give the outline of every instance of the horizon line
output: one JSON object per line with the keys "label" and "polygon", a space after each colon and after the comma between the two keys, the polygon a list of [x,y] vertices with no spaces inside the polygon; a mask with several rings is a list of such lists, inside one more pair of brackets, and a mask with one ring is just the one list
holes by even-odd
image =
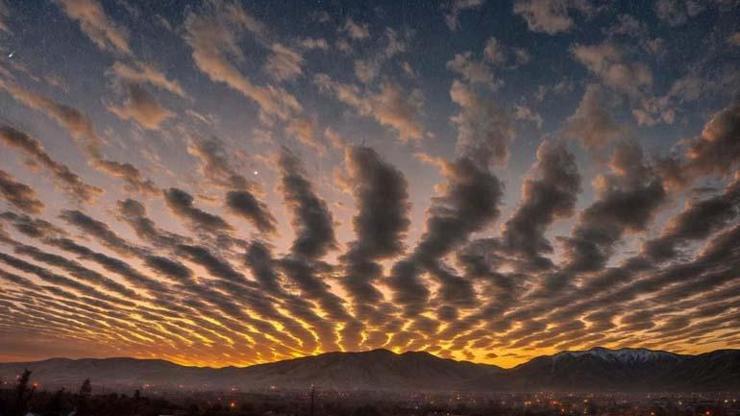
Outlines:
{"label": "horizon line", "polygon": [[571,350],[563,350],[550,354],[537,355],[509,367],[484,362],[443,357],[431,352],[422,350],[412,350],[396,352],[386,348],[381,348],[359,351],[328,351],[310,355],[297,356],[293,357],[244,365],[228,365],[220,366],[187,364],[164,358],[153,358],[130,356],[80,357],[56,356],[36,360],[16,361],[0,361],[0,364],[31,364],[54,360],[69,360],[73,361],[88,360],[103,360],[126,359],[141,361],[160,361],[182,367],[207,369],[244,368],[308,358],[314,358],[332,354],[365,354],[383,351],[398,356],[419,353],[430,355],[438,359],[498,367],[504,369],[512,369],[520,366],[542,357],[552,357],[560,354],[571,353],[580,353],[598,350],[618,351],[623,350],[644,350],[652,352],[669,354],[677,356],[692,357],[724,351],[739,351],[740,347],[736,348],[722,348],[696,353],[689,353],[675,352],[662,349],[654,349],[643,347],[625,347],[615,348],[596,346],[587,349]]}

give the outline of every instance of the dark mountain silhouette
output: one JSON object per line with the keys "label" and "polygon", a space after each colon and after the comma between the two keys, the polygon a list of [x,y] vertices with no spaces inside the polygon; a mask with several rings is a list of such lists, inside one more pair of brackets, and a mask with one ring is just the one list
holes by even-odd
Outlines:
{"label": "dark mountain silhouette", "polygon": [[721,350],[693,356],[643,349],[629,349],[609,350],[602,347],[586,351],[574,352],[563,352],[550,356],[538,357],[498,375],[488,376],[469,382],[466,387],[476,390],[494,389],[498,390],[525,391],[550,390],[559,391],[716,391],[722,390],[740,391],[740,350]]}
{"label": "dark mountain silhouette", "polygon": [[614,350],[596,348],[588,351],[564,352],[551,356],[542,356],[508,370],[494,366],[440,358],[424,352],[410,352],[398,354],[385,350],[351,353],[336,352],[245,367],[210,368],[181,366],[162,360],[142,360],[129,358],[85,359],[74,360],[58,358],[35,362],[0,364],[0,377],[11,381],[26,368],[33,370],[33,379],[47,386],[75,386],[90,377],[95,385],[113,388],[138,387],[146,384],[159,389],[183,388],[205,390],[221,390],[236,388],[243,390],[288,389],[306,389],[313,385],[321,389],[350,390],[439,391],[461,390],[482,391],[533,391],[548,390],[571,391],[740,391],[740,350],[721,350],[694,356],[642,349],[626,349]]}

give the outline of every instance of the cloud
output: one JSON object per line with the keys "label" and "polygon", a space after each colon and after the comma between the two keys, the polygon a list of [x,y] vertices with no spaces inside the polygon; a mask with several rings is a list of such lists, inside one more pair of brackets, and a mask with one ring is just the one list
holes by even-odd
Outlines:
{"label": "cloud", "polygon": [[164,247],[173,245],[185,239],[163,231],[158,228],[151,219],[146,216],[146,209],[142,203],[132,199],[127,199],[118,201],[117,206],[119,217],[131,227],[138,237],[158,247]]}
{"label": "cloud", "polygon": [[93,236],[99,240],[107,247],[119,254],[125,257],[142,253],[138,248],[130,244],[110,229],[106,224],[91,217],[78,210],[63,210],[60,215],[60,218],[69,224],[75,226],[89,236]]}
{"label": "cloud", "polygon": [[141,62],[136,62],[129,64],[118,61],[114,63],[110,70],[112,74],[123,80],[138,84],[141,83],[146,83],[169,92],[178,96],[185,98],[187,95],[181,85],[176,81],[168,79],[166,75],[158,69],[149,64]]}
{"label": "cloud", "polygon": [[329,45],[325,38],[314,38],[308,37],[300,40],[299,44],[302,48],[310,50],[318,49],[319,50],[329,50]]}
{"label": "cloud", "polygon": [[158,190],[152,181],[144,177],[138,169],[129,163],[123,163],[110,160],[104,157],[101,150],[103,142],[96,132],[92,121],[84,114],[76,108],[57,102],[47,97],[36,94],[11,83],[7,83],[0,79],[0,87],[9,92],[15,99],[29,107],[43,112],[65,128],[68,132],[90,156],[95,167],[110,175],[124,180],[128,189],[149,194],[154,194]]}
{"label": "cloud", "polygon": [[484,2],[484,0],[451,0],[444,6],[445,12],[445,22],[450,30],[455,31],[460,28],[459,17],[460,13],[465,10],[471,10],[480,8]]}
{"label": "cloud", "polygon": [[0,129],[0,138],[7,146],[16,148],[31,158],[34,162],[50,171],[55,182],[63,189],[71,194],[77,199],[87,202],[91,202],[104,191],[99,188],[85,183],[79,176],[74,173],[65,165],[54,160],[45,150],[42,144],[36,139],[31,137],[24,133],[9,126],[2,126]]}
{"label": "cloud", "polygon": [[487,61],[493,64],[502,65],[506,63],[507,59],[506,53],[503,46],[500,41],[493,37],[490,37],[486,42],[484,50],[484,56]]}
{"label": "cloud", "polygon": [[204,267],[212,276],[217,276],[230,282],[242,285],[247,283],[246,277],[235,269],[225,260],[211,253],[208,249],[197,245],[179,244],[176,249],[177,253],[181,255],[185,258]]}
{"label": "cloud", "polygon": [[398,85],[387,83],[382,85],[380,92],[370,97],[370,105],[373,116],[382,124],[389,126],[396,129],[402,139],[418,139],[422,137],[424,133],[424,128],[418,120],[418,116],[421,112],[423,98],[418,90],[414,90],[409,94],[403,91]]}
{"label": "cloud", "polygon": [[354,85],[337,82],[333,80],[327,74],[320,74],[315,77],[315,82],[323,92],[332,92],[338,100],[356,109],[360,115],[373,117],[380,124],[396,129],[401,140],[421,139],[425,134],[425,130],[418,118],[422,110],[423,102],[423,97],[420,90],[413,90],[410,94],[403,90],[399,85],[387,82],[382,84],[380,90],[376,92],[362,90]]}
{"label": "cloud", "polygon": [[238,215],[246,219],[262,232],[270,234],[275,232],[275,220],[265,203],[259,200],[256,194],[256,186],[242,175],[235,171],[230,164],[225,150],[218,138],[210,139],[194,139],[190,141],[188,148],[189,153],[199,159],[201,166],[201,173],[215,184],[229,190],[226,195],[226,205],[231,213]]}
{"label": "cloud", "polygon": [[377,261],[386,258],[390,258],[400,253],[404,247],[402,241],[410,224],[408,216],[409,206],[406,180],[401,172],[383,160],[373,149],[365,147],[349,147],[345,153],[345,162],[349,176],[347,180],[356,201],[357,213],[352,221],[355,234],[355,239],[341,258],[345,266],[346,275],[342,282],[354,300],[356,312],[360,318],[366,318],[383,298],[382,293],[371,283],[382,275],[382,270]]}
{"label": "cloud", "polygon": [[630,62],[622,49],[613,43],[607,41],[601,44],[591,45],[584,45],[576,44],[571,47],[571,51],[576,60],[597,76],[604,84],[618,91],[633,97],[640,97],[644,88],[649,88],[653,82],[652,72],[648,66],[639,62]]}
{"label": "cloud", "polygon": [[210,180],[214,184],[226,188],[247,189],[253,186],[249,180],[231,167],[226,150],[221,140],[214,137],[209,139],[203,138],[193,138],[189,141],[187,149],[188,153],[198,159],[200,166],[201,174]]}
{"label": "cloud", "polygon": [[534,123],[538,128],[542,128],[543,120],[541,115],[527,106],[523,105],[517,104],[514,108],[513,118],[517,120],[530,121]]}
{"label": "cloud", "polygon": [[349,181],[357,206],[357,214],[352,221],[357,236],[356,243],[351,245],[347,256],[355,254],[374,259],[390,256],[401,251],[403,236],[410,223],[407,217],[409,206],[406,180],[401,172],[381,159],[376,151],[367,147],[350,147],[345,154],[345,161],[349,174]]}
{"label": "cloud", "polygon": [[271,234],[275,232],[275,219],[269,212],[268,207],[257,199],[252,193],[245,191],[229,191],[226,196],[226,204],[232,213],[239,215],[250,221],[258,230],[264,233]]}
{"label": "cloud", "polygon": [[7,20],[10,16],[10,12],[8,7],[4,0],[0,1],[0,32],[8,33],[12,33],[8,25]]}
{"label": "cloud", "polygon": [[327,127],[325,131],[324,130],[324,135],[334,149],[340,150],[344,150],[348,145],[347,139],[345,138],[333,129],[331,127]]}
{"label": "cloud", "polygon": [[301,54],[279,43],[275,43],[271,45],[271,53],[266,62],[263,70],[270,76],[279,81],[294,80],[302,75],[302,70],[303,58]]}
{"label": "cloud", "polygon": [[38,198],[37,194],[32,188],[25,184],[17,181],[14,177],[5,171],[0,169],[0,193],[4,198],[9,203],[25,213],[34,214],[40,213],[43,209],[44,205]]}
{"label": "cloud", "polygon": [[145,257],[145,264],[154,271],[161,273],[183,283],[188,284],[192,283],[192,271],[180,263],[161,256],[153,256],[155,255]]}
{"label": "cloud", "polygon": [[41,251],[38,248],[19,244],[15,248],[15,253],[25,255],[30,257],[37,261],[45,263],[50,266],[54,267],[58,267],[66,271],[71,275],[79,279],[94,285],[102,287],[128,299],[142,299],[137,293],[126,286],[106,277],[99,273],[91,269],[86,268],[79,263],[61,256]]}
{"label": "cloud", "polygon": [[131,307],[135,303],[125,300],[107,295],[91,286],[58,274],[51,272],[44,268],[30,263],[13,256],[0,253],[0,261],[17,269],[34,275],[45,282],[77,291],[89,297],[87,300],[102,308],[111,309],[115,309],[115,304]]}
{"label": "cloud", "polygon": [[263,24],[250,15],[237,3],[221,1],[213,1],[204,5],[199,13],[190,12],[185,20],[184,38],[192,50],[192,57],[197,68],[215,82],[221,82],[257,103],[260,109],[262,118],[268,120],[275,118],[285,120],[303,109],[295,97],[283,89],[269,85],[263,86],[256,85],[233,64],[231,58],[239,61],[244,59],[243,53],[239,46],[239,41],[247,31],[259,37],[263,36],[266,29]]}
{"label": "cloud", "polygon": [[367,84],[371,83],[374,79],[378,77],[381,67],[381,62],[376,60],[368,59],[359,59],[354,61],[354,71],[355,75],[362,83]]}
{"label": "cloud", "polygon": [[483,62],[474,60],[470,51],[456,54],[453,60],[447,62],[447,68],[461,76],[463,80],[472,84],[481,84],[486,85],[493,90],[501,81],[494,82],[494,76],[489,66]]}
{"label": "cloud", "polygon": [[313,149],[320,154],[324,154],[326,150],[326,147],[322,141],[320,141],[316,131],[318,126],[316,121],[314,119],[306,117],[296,117],[289,121],[285,129],[286,133],[292,135],[301,143]]}
{"label": "cloud", "polygon": [[173,188],[169,188],[163,192],[166,204],[172,211],[172,212],[188,222],[196,229],[206,232],[232,231],[232,227],[224,220],[220,217],[206,212],[193,206],[194,198],[189,194],[181,189]]}
{"label": "cloud", "polygon": [[[394,291],[394,300],[405,307],[407,315],[412,316],[419,312],[428,297],[429,291],[418,278],[422,268],[430,267],[443,286],[447,286],[448,294],[462,293],[454,290],[455,285],[461,280],[446,272],[437,262],[452,250],[465,242],[472,233],[480,230],[492,221],[499,214],[498,205],[502,192],[501,185],[498,179],[488,171],[487,165],[482,165],[466,157],[461,157],[453,163],[445,164],[445,175],[447,182],[441,191],[441,195],[434,198],[426,214],[426,230],[410,256],[397,262],[392,269],[387,283]],[[451,302],[456,299],[446,299]]]}
{"label": "cloud", "polygon": [[342,26],[342,31],[346,33],[351,39],[358,40],[366,39],[370,37],[368,26],[366,23],[358,23],[354,21],[351,17],[348,17],[343,27]]}
{"label": "cloud", "polygon": [[593,7],[585,0],[515,0],[513,7],[513,12],[525,19],[530,30],[536,32],[542,32],[552,35],[563,32],[567,32],[571,30],[575,24],[570,12],[571,10],[588,15],[593,12]]}
{"label": "cloud", "polygon": [[695,171],[705,173],[730,173],[732,167],[737,165],[740,155],[740,143],[738,139],[740,135],[740,102],[735,102],[714,115],[704,127],[700,135],[689,146],[686,152],[689,168]]}
{"label": "cloud", "polygon": [[94,0],[55,0],[56,4],[60,7],[67,17],[79,23],[81,29],[96,45],[99,49],[131,55],[131,51],[129,43],[129,36],[126,29],[114,23],[106,14],[101,4]]}
{"label": "cloud", "polygon": [[654,4],[654,10],[657,17],[671,26],[679,26],[684,24],[692,17],[697,15],[704,10],[706,6],[701,2],[693,0],[656,0]]}
{"label": "cloud", "polygon": [[[338,349],[337,322],[347,325],[358,325],[357,320],[350,315],[345,308],[343,299],[335,294],[324,281],[325,275],[333,267],[319,260],[337,246],[332,216],[324,200],[316,194],[303,169],[301,162],[295,154],[283,147],[278,156],[278,164],[281,180],[280,188],[287,208],[292,214],[292,225],[295,236],[288,255],[277,262],[281,270],[297,287],[303,296],[316,301],[331,322],[317,320],[312,314],[302,310],[299,316],[305,316],[317,332],[319,340],[324,348]],[[260,250],[263,258],[250,260],[265,260],[264,250]]]}
{"label": "cloud", "polygon": [[132,120],[144,128],[151,130],[158,130],[162,122],[174,116],[174,114],[157,102],[155,98],[145,89],[140,85],[132,83],[128,83],[125,87],[127,97],[124,103],[120,105],[109,105],[108,110],[123,120]]}
{"label": "cloud", "polygon": [[612,155],[610,162],[612,173],[598,176],[594,182],[598,198],[587,208],[580,213],[578,222],[574,228],[571,237],[562,239],[565,250],[564,254],[566,265],[564,269],[571,273],[597,270],[603,267],[613,252],[614,245],[626,231],[639,232],[645,229],[657,210],[665,202],[666,194],[661,181],[651,166],[646,163],[640,146],[633,142],[621,142],[616,148]]}
{"label": "cloud", "polygon": [[505,163],[509,154],[509,144],[513,140],[514,134],[508,114],[499,108],[491,99],[487,99],[474,92],[469,86],[455,80],[451,86],[450,93],[452,101],[460,107],[459,112],[450,119],[458,128],[457,149],[457,154],[468,158],[485,167],[493,163]]}
{"label": "cloud", "polygon": [[508,249],[521,256],[534,268],[550,265],[550,261],[542,257],[542,254],[552,252],[552,247],[545,237],[546,229],[554,220],[572,215],[580,188],[581,180],[573,155],[569,153],[562,143],[545,141],[538,147],[536,168],[531,177],[527,178],[522,186],[522,199],[518,208],[506,223],[502,235],[502,241]]}
{"label": "cloud", "polygon": [[450,93],[454,102],[461,107],[460,113],[451,119],[458,127],[457,151],[458,157],[455,161],[440,164],[447,182],[438,188],[440,196],[434,197],[426,215],[426,228],[418,243],[411,254],[395,263],[386,284],[394,291],[393,300],[403,305],[405,316],[415,316],[422,311],[431,293],[418,277],[425,270],[440,282],[440,291],[443,301],[461,307],[472,307],[475,301],[475,295],[469,282],[458,276],[441,261],[453,249],[465,243],[472,233],[480,231],[499,215],[498,204],[502,194],[502,183],[488,170],[491,162],[502,162],[508,155],[508,144],[513,135],[507,116],[492,102],[484,100],[456,79],[453,83]]}
{"label": "cloud", "polygon": [[737,138],[740,133],[740,103],[734,102],[714,114],[705,125],[700,135],[686,142],[685,152],[682,158],[673,157],[665,158],[659,163],[658,167],[668,186],[676,188],[682,187],[703,176],[710,175],[727,175],[733,172],[733,168],[737,166],[740,159],[740,145]]}
{"label": "cloud", "polygon": [[274,270],[275,262],[269,247],[260,241],[256,240],[250,243],[245,254],[245,263],[250,269],[253,275],[267,293],[282,297],[286,295],[280,283],[280,279],[278,273]]}
{"label": "cloud", "polygon": [[76,139],[82,140],[83,148],[90,153],[97,154],[101,143],[99,138],[96,134],[91,120],[75,108],[55,101],[44,96],[36,94],[17,85],[0,80],[0,87],[6,90],[17,100],[27,106],[43,112],[67,129],[71,136]]}
{"label": "cloud", "polygon": [[526,64],[530,62],[531,56],[526,49],[506,46],[500,41],[494,37],[490,37],[486,42],[483,53],[484,59],[488,62],[494,65],[511,69],[513,69]]}
{"label": "cloud", "polygon": [[702,240],[731,223],[740,213],[740,176],[728,185],[723,193],[698,201],[688,201],[687,205],[682,212],[670,219],[659,237],[646,241],[643,245],[642,251],[653,260],[662,261],[674,258],[678,254],[677,251],[689,242]]}
{"label": "cloud", "polygon": [[371,52],[366,54],[359,58],[354,60],[354,73],[358,80],[365,84],[369,85],[380,76],[383,69],[389,66],[385,64],[395,57],[406,52],[409,48],[408,44],[412,32],[406,30],[401,33],[391,28],[386,28],[383,37],[378,36],[377,41]]}
{"label": "cloud", "polygon": [[605,98],[605,93],[598,85],[590,84],[587,87],[576,111],[565,121],[562,133],[563,137],[570,137],[579,139],[584,147],[591,150],[601,148],[621,137],[624,133],[621,127],[612,117],[607,106]]}
{"label": "cloud", "polygon": [[169,291],[164,284],[159,281],[146,276],[130,266],[127,262],[90,249],[90,248],[80,245],[68,238],[46,240],[46,242],[53,246],[84,259],[97,263],[106,270],[121,276],[128,282],[137,287],[142,287],[151,293],[161,296]]}
{"label": "cloud", "polygon": [[128,162],[119,162],[101,158],[95,161],[95,166],[112,176],[117,177],[125,181],[125,187],[126,189],[148,195],[152,195],[157,193],[158,189],[154,182],[149,179],[144,177],[140,170]]}
{"label": "cloud", "polygon": [[[43,238],[66,235],[66,231],[45,220],[31,217],[31,216],[23,214],[18,214],[11,212],[0,213],[0,219],[11,222],[15,229],[19,232],[27,236],[34,238]],[[0,236],[2,236],[2,227],[0,227]]]}
{"label": "cloud", "polygon": [[293,216],[292,223],[296,237],[291,248],[292,253],[310,258],[317,258],[322,256],[337,245],[334,232],[332,216],[325,202],[315,194],[312,184],[307,179],[300,161],[297,156],[290,152],[287,148],[283,148],[280,153],[278,161],[281,178],[281,190],[287,206],[292,212]]}

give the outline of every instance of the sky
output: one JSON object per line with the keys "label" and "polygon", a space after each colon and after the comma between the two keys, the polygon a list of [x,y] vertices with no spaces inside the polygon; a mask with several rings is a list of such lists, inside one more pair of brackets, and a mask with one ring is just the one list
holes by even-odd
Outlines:
{"label": "sky", "polygon": [[511,367],[538,355],[596,347],[641,347],[689,353],[740,347],[740,173],[740,2],[733,0],[673,0],[602,2],[584,0],[316,1],[265,1],[0,0],[0,362],[60,357],[128,356],[165,359],[188,365],[246,365],[330,351],[427,351],[439,356]]}

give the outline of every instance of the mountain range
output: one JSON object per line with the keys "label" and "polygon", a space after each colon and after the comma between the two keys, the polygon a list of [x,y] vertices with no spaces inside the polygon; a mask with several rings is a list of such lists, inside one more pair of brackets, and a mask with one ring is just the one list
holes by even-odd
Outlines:
{"label": "mountain range", "polygon": [[644,349],[617,349],[595,348],[587,351],[568,351],[549,356],[540,356],[511,369],[504,369],[497,366],[440,358],[425,352],[409,352],[398,354],[383,349],[364,352],[336,352],[244,367],[211,368],[182,366],[167,361],[126,358],[82,359],[55,358],[41,361],[21,363],[0,363],[0,380],[11,381],[26,368],[32,371],[32,379],[46,386],[77,386],[87,377],[96,385],[119,390],[143,387],[158,389],[221,390],[237,389],[244,391],[278,389],[307,389],[311,386],[330,390],[457,391],[497,392],[502,391],[619,391],[624,392],[647,391],[740,391],[740,350],[722,350],[696,355],[684,355]]}

